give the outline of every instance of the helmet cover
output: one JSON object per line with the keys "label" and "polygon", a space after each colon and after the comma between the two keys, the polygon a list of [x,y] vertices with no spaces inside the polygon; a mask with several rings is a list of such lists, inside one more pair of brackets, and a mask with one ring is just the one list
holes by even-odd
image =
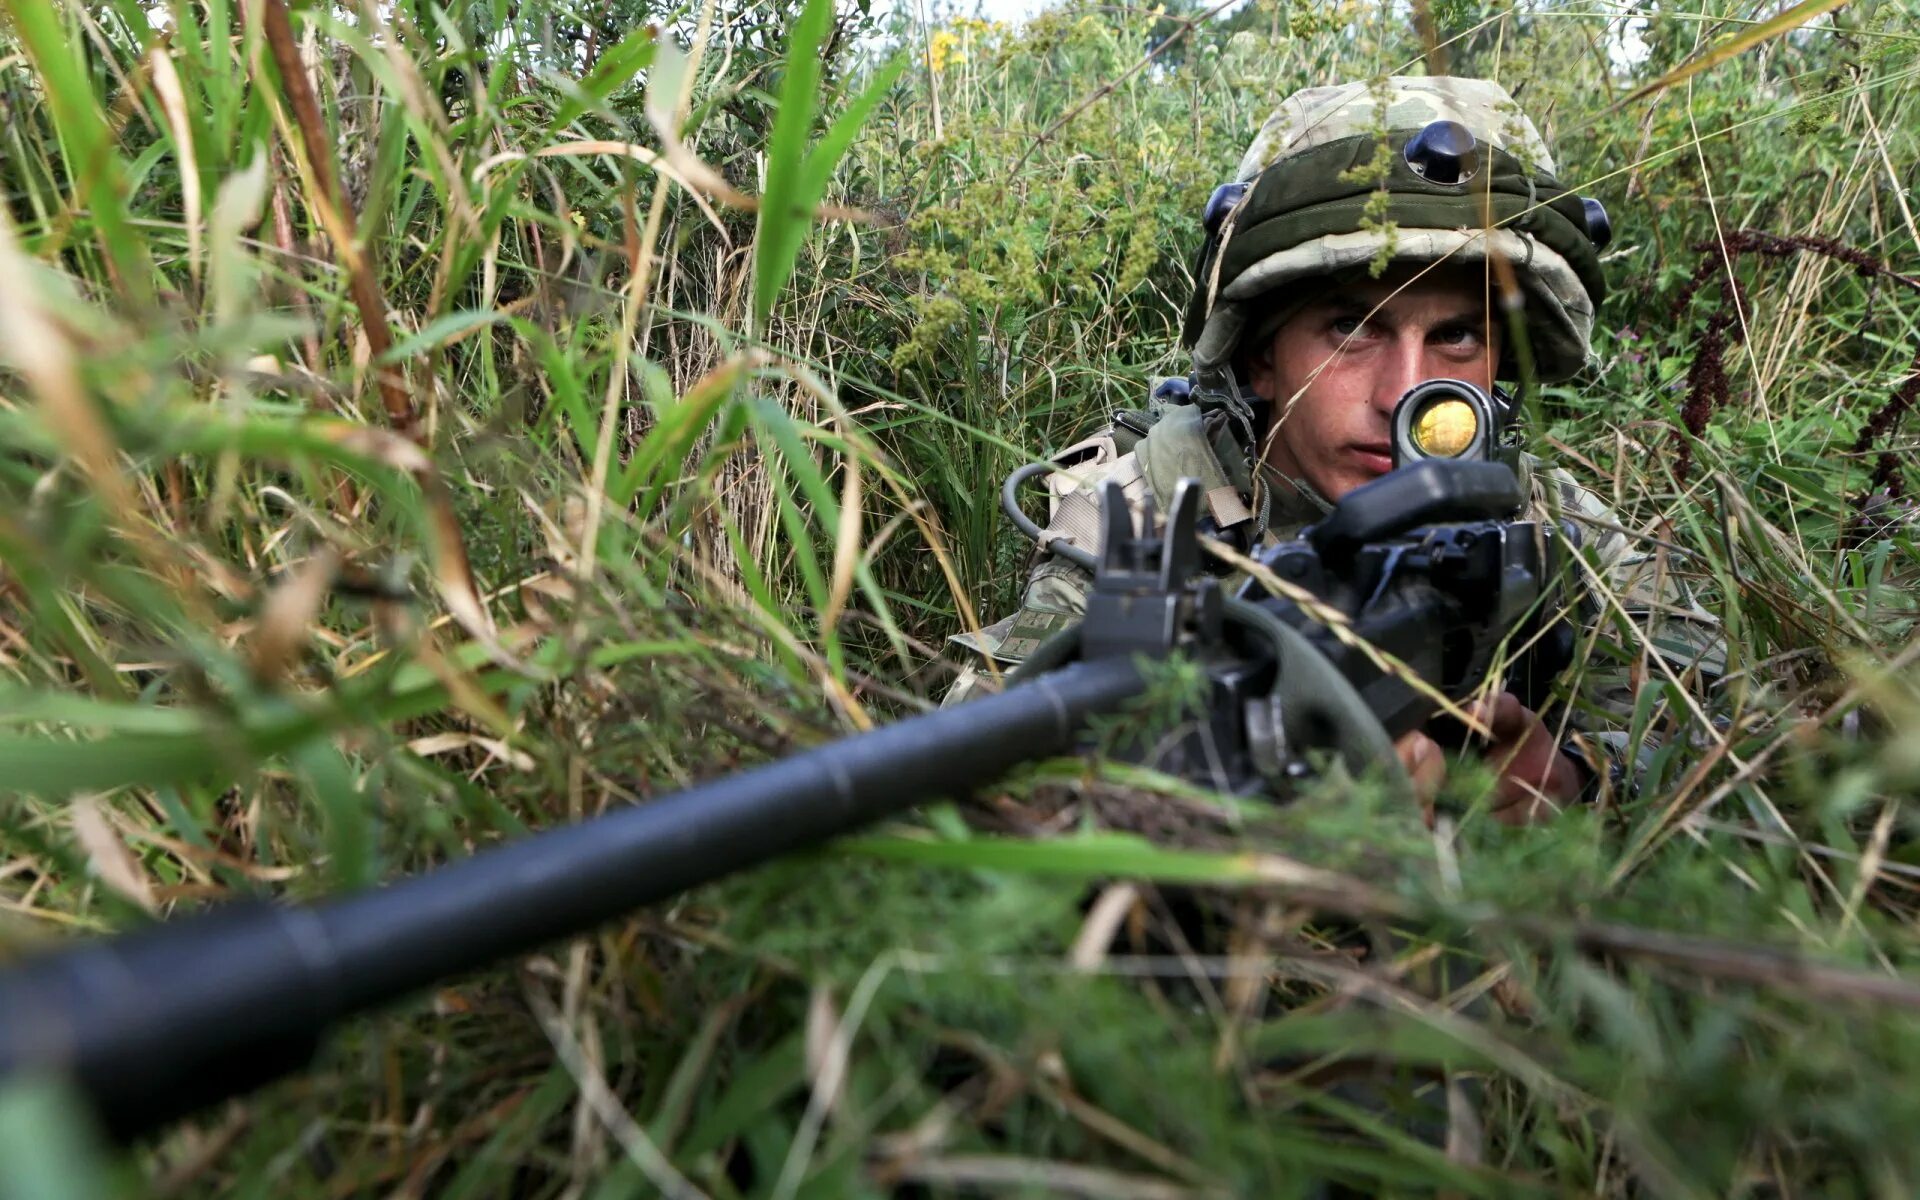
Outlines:
{"label": "helmet cover", "polygon": [[[1586,361],[1595,308],[1605,289],[1581,200],[1556,182],[1551,152],[1536,128],[1498,84],[1463,77],[1397,77],[1297,91],[1268,119],[1241,162],[1235,178],[1248,186],[1206,249],[1182,337],[1193,349],[1195,371],[1204,385],[1229,370],[1249,328],[1271,331],[1274,313],[1310,300],[1312,283],[1358,271],[1385,253],[1393,263],[1484,263],[1491,252],[1511,263],[1524,295],[1523,317],[1539,377],[1551,381],[1570,377]],[[1434,122],[1453,122],[1471,133],[1475,148],[1455,170],[1428,172],[1409,145]],[[1383,178],[1377,157],[1383,130],[1389,151]],[[1374,194],[1388,193],[1382,214]]]}

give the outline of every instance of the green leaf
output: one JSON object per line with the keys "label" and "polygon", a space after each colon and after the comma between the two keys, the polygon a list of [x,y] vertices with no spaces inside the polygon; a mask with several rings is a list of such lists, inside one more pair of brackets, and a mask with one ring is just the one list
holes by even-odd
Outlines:
{"label": "green leaf", "polygon": [[64,5],[41,0],[0,0],[0,4],[12,19],[12,29],[40,77],[40,93],[45,97],[62,144],[76,200],[97,226],[103,246],[119,277],[118,283],[142,303],[151,303],[154,272],[141,235],[132,227],[127,210],[126,165],[117,148],[110,123],[98,103],[96,90],[78,50],[85,43],[63,25]]}
{"label": "green leaf", "polygon": [[765,187],[760,201],[752,315],[754,332],[763,329],[776,297],[790,275],[811,217],[813,200],[806,195],[805,148],[817,108],[822,67],[819,51],[832,19],[833,0],[808,0],[791,33],[777,112],[769,140]]}
{"label": "green leaf", "polygon": [[633,31],[599,57],[592,72],[576,85],[569,80],[555,78],[556,85],[576,94],[556,111],[552,127],[556,130],[564,129],[593,107],[597,107],[616,91],[627,84],[653,61],[658,48],[657,31],[650,25],[643,25]]}
{"label": "green leaf", "polygon": [[1846,0],[1802,0],[1802,2],[1717,44],[1702,55],[1629,95],[1621,104],[1630,104],[1670,88],[1701,72],[1728,60],[1761,43],[1791,31],[1812,20],[1842,7]]}
{"label": "green leaf", "polygon": [[16,1075],[0,1086],[0,1200],[99,1200],[122,1192],[109,1184],[110,1160],[78,1097],[66,1085],[35,1075]]}
{"label": "green leaf", "polygon": [[483,1144],[460,1156],[460,1170],[437,1191],[446,1200],[468,1200],[472,1197],[495,1196],[512,1192],[516,1172],[522,1170],[526,1154],[553,1116],[578,1096],[577,1084],[563,1065],[556,1062],[536,1086],[532,1087]]}
{"label": "green leaf", "polygon": [[881,68],[867,87],[835,121],[807,158],[803,175],[803,193],[811,197],[809,208],[823,196],[834,169],[875,109],[909,63],[906,55],[898,55]]}
{"label": "green leaf", "polygon": [[461,310],[436,318],[416,333],[404,339],[390,348],[380,361],[384,364],[401,362],[474,330],[510,320],[509,314],[496,310]]}
{"label": "green leaf", "polygon": [[342,889],[370,886],[377,878],[374,825],[367,797],[363,796],[350,763],[328,739],[316,738],[303,743],[289,756],[324,817],[332,878]]}
{"label": "green leaf", "polygon": [[714,414],[730,399],[745,369],[744,360],[735,359],[722,364],[698,382],[668,411],[662,414],[635,451],[629,469],[636,491],[643,482],[647,488],[638,505],[638,512],[643,517],[649,515],[668,481],[667,472],[680,467]]}
{"label": "green leaf", "polygon": [[216,713],[200,717],[193,726],[174,733],[126,733],[94,739],[0,736],[0,777],[9,791],[56,796],[135,785],[152,786],[239,776],[270,757],[294,749],[308,739],[326,732],[340,717],[306,711],[282,702],[274,702],[245,726],[223,723]]}
{"label": "green leaf", "polygon": [[0,737],[0,778],[7,780],[7,790],[63,797],[78,792],[104,790],[138,783],[152,785],[205,778],[217,771],[219,763],[210,738],[200,734],[173,736],[135,734],[94,740]]}
{"label": "green leaf", "polygon": [[726,1092],[690,1130],[678,1160],[689,1161],[714,1151],[774,1110],[783,1098],[803,1083],[802,1042],[798,1035],[789,1037],[748,1064],[734,1066],[731,1083]]}
{"label": "green leaf", "polygon": [[178,735],[196,733],[202,726],[202,718],[190,710],[149,705],[116,703],[78,694],[39,691],[21,688],[0,688],[0,726],[47,722],[80,727],[100,732]]}
{"label": "green leaf", "polygon": [[875,835],[845,839],[833,844],[836,851],[863,857],[957,868],[1000,870],[1078,878],[1121,876],[1165,882],[1212,883],[1253,882],[1260,878],[1256,860],[1249,856],[1162,848],[1133,835],[1100,833],[1046,841],[978,837],[962,842],[937,841],[901,836]]}
{"label": "green leaf", "polygon": [[1261,1055],[1302,1059],[1320,1055],[1343,1056],[1363,1047],[1368,1060],[1407,1066],[1419,1065],[1438,1068],[1467,1069],[1487,1067],[1486,1056],[1443,1031],[1400,1014],[1368,1008],[1343,1011],[1290,1014],[1261,1026],[1251,1040]]}

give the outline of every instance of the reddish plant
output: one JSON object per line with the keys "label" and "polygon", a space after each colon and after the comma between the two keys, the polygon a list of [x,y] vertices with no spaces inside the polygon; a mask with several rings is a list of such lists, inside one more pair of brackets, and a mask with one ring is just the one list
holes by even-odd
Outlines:
{"label": "reddish plant", "polygon": [[[1890,435],[1920,395],[1920,351],[1916,355],[1906,376],[1882,407],[1873,414],[1862,428],[1852,449],[1854,454],[1864,454],[1879,440]],[[1899,457],[1889,449],[1883,449],[1879,455],[1866,494],[1884,490],[1896,498],[1905,490],[1898,471]]]}
{"label": "reddish plant", "polygon": [[[1676,477],[1684,483],[1691,470],[1693,439],[1701,437],[1711,416],[1730,399],[1724,361],[1725,349],[1742,335],[1742,299],[1733,268],[1743,253],[1778,260],[1803,252],[1815,253],[1851,266],[1863,278],[1884,279],[1920,293],[1920,279],[1894,271],[1861,250],[1828,238],[1796,235],[1782,236],[1746,228],[1729,233],[1721,240],[1698,243],[1692,248],[1703,256],[1700,266],[1675,298],[1670,315],[1678,322],[1695,296],[1711,279],[1720,278],[1722,300],[1709,315],[1687,377],[1688,397],[1681,414],[1686,434],[1677,436]],[[1852,449],[1854,454],[1864,454],[1893,431],[1920,396],[1920,352],[1892,395],[1863,425]],[[1905,488],[1898,471],[1898,456],[1890,451],[1881,452],[1867,490],[1853,502],[1857,514],[1877,491],[1897,498]]]}

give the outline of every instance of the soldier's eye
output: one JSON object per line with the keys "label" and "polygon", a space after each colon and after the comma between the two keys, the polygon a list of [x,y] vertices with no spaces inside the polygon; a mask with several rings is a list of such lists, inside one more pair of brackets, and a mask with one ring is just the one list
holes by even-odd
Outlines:
{"label": "soldier's eye", "polygon": [[1337,334],[1343,337],[1351,337],[1364,328],[1365,324],[1364,319],[1358,316],[1343,316],[1334,319],[1331,325],[1332,330]]}

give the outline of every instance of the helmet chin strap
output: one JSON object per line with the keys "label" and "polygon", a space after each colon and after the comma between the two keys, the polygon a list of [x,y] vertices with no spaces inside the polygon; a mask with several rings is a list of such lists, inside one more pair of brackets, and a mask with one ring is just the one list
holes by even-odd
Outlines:
{"label": "helmet chin strap", "polygon": [[[1335,505],[1307,480],[1286,474],[1270,464],[1263,461],[1259,464],[1261,480],[1277,480],[1291,489],[1304,501],[1322,515],[1332,512]],[[1270,494],[1273,489],[1269,486],[1263,490]]]}
{"label": "helmet chin strap", "polygon": [[1324,511],[1331,508],[1311,486],[1281,474],[1264,461],[1264,440],[1271,418],[1272,402],[1244,391],[1233,368],[1226,366],[1207,373],[1207,381],[1193,387],[1192,396],[1196,404],[1222,412],[1235,429],[1236,439],[1246,450],[1245,466],[1253,485],[1258,529],[1264,531],[1270,527],[1274,489],[1270,480],[1282,480]]}
{"label": "helmet chin strap", "polygon": [[1249,474],[1254,479],[1258,496],[1260,525],[1262,529],[1270,528],[1276,486],[1288,489],[1318,515],[1325,515],[1333,510],[1335,504],[1307,479],[1284,472],[1265,458],[1266,438],[1271,435],[1274,403],[1258,396],[1249,396],[1241,389],[1234,371],[1230,367],[1222,372],[1226,384],[1245,419],[1244,428],[1250,433],[1248,458]]}

